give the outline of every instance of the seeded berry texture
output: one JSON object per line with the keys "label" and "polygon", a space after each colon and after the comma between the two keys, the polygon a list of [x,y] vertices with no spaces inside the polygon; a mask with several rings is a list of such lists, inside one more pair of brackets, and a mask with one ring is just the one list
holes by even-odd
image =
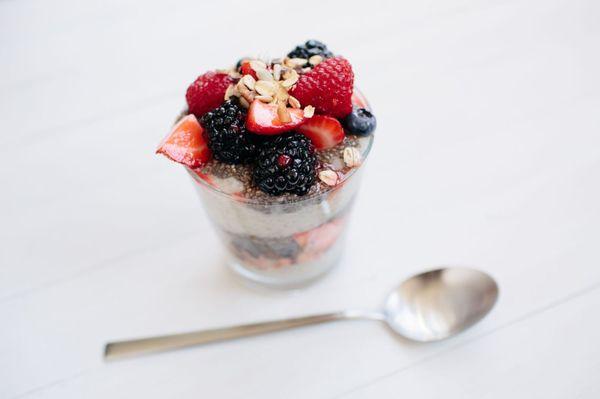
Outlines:
{"label": "seeded berry texture", "polygon": [[186,94],[186,98],[188,105],[189,113],[193,114],[200,118],[206,113],[216,108],[222,104],[227,87],[233,82],[227,74],[214,72],[210,71],[200,76],[188,87]]}
{"label": "seeded berry texture", "polygon": [[291,90],[290,94],[300,101],[303,106],[310,105],[314,106],[317,112],[323,114],[338,118],[342,118],[352,111],[352,96],[354,80],[354,75],[350,63],[345,59],[341,57],[335,57],[326,60],[315,66],[313,70],[305,74],[301,75],[296,86]]}
{"label": "seeded berry texture", "polygon": [[326,59],[334,56],[331,51],[327,49],[327,46],[323,43],[316,40],[308,40],[304,45],[300,45],[295,47],[296,48],[286,55],[290,58],[303,58],[308,60],[311,57],[315,55],[319,55]]}
{"label": "seeded berry texture", "polygon": [[256,151],[256,146],[253,141],[251,135],[247,132],[245,127],[246,113],[237,100],[229,100],[216,109],[204,115],[201,121],[205,129],[208,140],[208,145],[213,154],[214,158],[222,162],[230,164],[236,164],[247,163],[252,161]]}
{"label": "seeded berry texture", "polygon": [[315,182],[316,157],[314,147],[307,137],[293,132],[280,135],[262,144],[259,150],[253,176],[254,182],[262,191],[272,195],[280,195],[286,193],[291,193],[304,196]]}

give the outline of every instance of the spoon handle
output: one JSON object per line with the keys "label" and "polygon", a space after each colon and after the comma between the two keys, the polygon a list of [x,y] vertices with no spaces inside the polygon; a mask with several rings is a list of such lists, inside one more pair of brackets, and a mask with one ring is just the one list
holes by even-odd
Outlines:
{"label": "spoon handle", "polygon": [[264,322],[184,333],[123,341],[111,342],[106,345],[104,355],[106,359],[156,352],[233,339],[310,325],[351,318],[363,318],[362,313],[360,317],[356,312],[336,312],[330,313]]}

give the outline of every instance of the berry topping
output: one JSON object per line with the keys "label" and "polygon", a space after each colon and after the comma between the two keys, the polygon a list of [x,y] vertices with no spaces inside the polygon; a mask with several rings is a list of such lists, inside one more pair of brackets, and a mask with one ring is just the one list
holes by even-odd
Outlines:
{"label": "berry topping", "polygon": [[351,113],[344,118],[343,123],[345,128],[349,134],[360,136],[367,136],[375,130],[376,126],[376,118],[371,112],[364,108],[354,108]]}
{"label": "berry topping", "polygon": [[[262,144],[259,150],[253,176],[255,184],[263,191],[272,195],[280,195],[286,193],[292,193],[304,196],[315,182],[316,168],[316,158],[313,145],[308,138],[294,132],[290,132],[278,136]],[[288,157],[289,161],[281,162]]]}
{"label": "berry topping", "polygon": [[252,68],[249,60],[243,60],[239,69],[240,69],[240,73],[243,75],[250,75],[256,80],[258,80],[258,77],[256,73]]}
{"label": "berry topping", "polygon": [[289,93],[301,102],[302,106],[311,105],[315,107],[318,113],[324,114],[339,118],[344,117],[352,111],[352,104],[351,100],[353,89],[354,75],[350,63],[345,59],[341,57],[335,57],[326,60],[317,65],[309,72],[300,76],[297,84]]}
{"label": "berry topping", "polygon": [[246,124],[247,129],[252,132],[263,135],[273,135],[288,131],[293,129],[304,122],[305,120],[302,110],[282,107],[278,107],[278,105],[264,103],[258,100],[254,100],[249,109]]}
{"label": "berry topping", "polygon": [[201,122],[205,129],[206,135],[208,139],[208,145],[212,152],[215,159],[225,163],[232,164],[248,163],[252,160],[255,154],[256,147],[245,127],[246,114],[245,110],[239,105],[239,101],[235,97],[225,102],[224,104],[212,111],[207,113],[202,117]]}
{"label": "berry topping", "polygon": [[187,88],[186,96],[189,112],[199,118],[208,112],[218,107],[223,103],[225,93],[228,87],[232,82],[231,78],[226,73],[217,73],[211,71],[200,76]]}
{"label": "berry topping", "polygon": [[333,57],[332,52],[328,50],[325,44],[316,40],[308,40],[304,45],[300,45],[295,47],[296,48],[286,55],[290,58],[299,58],[308,59],[313,56],[318,55],[324,58],[324,59]]}
{"label": "berry topping", "polygon": [[203,136],[203,129],[194,115],[187,115],[178,122],[173,128],[169,135],[162,140],[156,152],[164,155],[176,162],[178,162],[193,168],[199,167],[210,159],[211,154]]}
{"label": "berry topping", "polygon": [[312,142],[316,149],[327,149],[333,147],[339,143],[342,142],[345,136],[343,127],[337,119],[331,117],[320,115],[315,115],[300,126],[296,130],[300,133],[308,137]]}
{"label": "berry topping", "polygon": [[277,159],[277,164],[282,168],[286,166],[291,162],[292,158],[287,155],[283,154],[281,154]]}
{"label": "berry topping", "polygon": [[365,97],[358,89],[354,88],[354,89],[351,100],[354,107],[369,109],[370,109],[368,102]]}

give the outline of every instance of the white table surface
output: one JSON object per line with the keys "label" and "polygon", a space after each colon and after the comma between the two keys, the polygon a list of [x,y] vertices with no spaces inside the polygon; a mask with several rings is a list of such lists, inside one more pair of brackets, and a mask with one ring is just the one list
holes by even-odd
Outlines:
{"label": "white table surface", "polygon": [[[25,398],[599,398],[600,392],[600,2],[591,0],[337,2],[177,2],[2,0],[0,8],[0,398]],[[352,60],[358,84],[372,101],[380,125],[354,217],[344,265],[312,287],[291,294],[246,289],[225,270],[221,250],[183,169],[152,154],[184,102],[184,89],[200,72],[235,62],[243,54],[280,54],[311,36],[320,39]],[[444,264],[473,265],[493,274],[501,286],[501,296],[495,310],[477,326],[450,340],[423,346],[397,339],[375,322],[352,322],[327,325],[107,364],[100,358],[104,341],[355,307],[376,307],[395,283],[424,268]]]}

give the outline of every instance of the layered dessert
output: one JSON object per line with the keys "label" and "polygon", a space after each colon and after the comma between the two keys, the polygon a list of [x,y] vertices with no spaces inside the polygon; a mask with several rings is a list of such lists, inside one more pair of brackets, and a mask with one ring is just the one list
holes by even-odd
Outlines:
{"label": "layered dessert", "polygon": [[359,185],[362,167],[371,147],[376,120],[365,98],[354,86],[354,75],[351,64],[341,56],[335,55],[321,42],[311,40],[297,46],[284,57],[266,60],[252,57],[241,58],[231,69],[210,71],[199,76],[186,91],[187,109],[181,113],[171,131],[160,144],[157,152],[183,165],[191,176],[208,215],[228,250],[230,266],[241,275],[255,282],[281,287],[296,286],[316,279],[334,266],[342,254],[348,217]]}

